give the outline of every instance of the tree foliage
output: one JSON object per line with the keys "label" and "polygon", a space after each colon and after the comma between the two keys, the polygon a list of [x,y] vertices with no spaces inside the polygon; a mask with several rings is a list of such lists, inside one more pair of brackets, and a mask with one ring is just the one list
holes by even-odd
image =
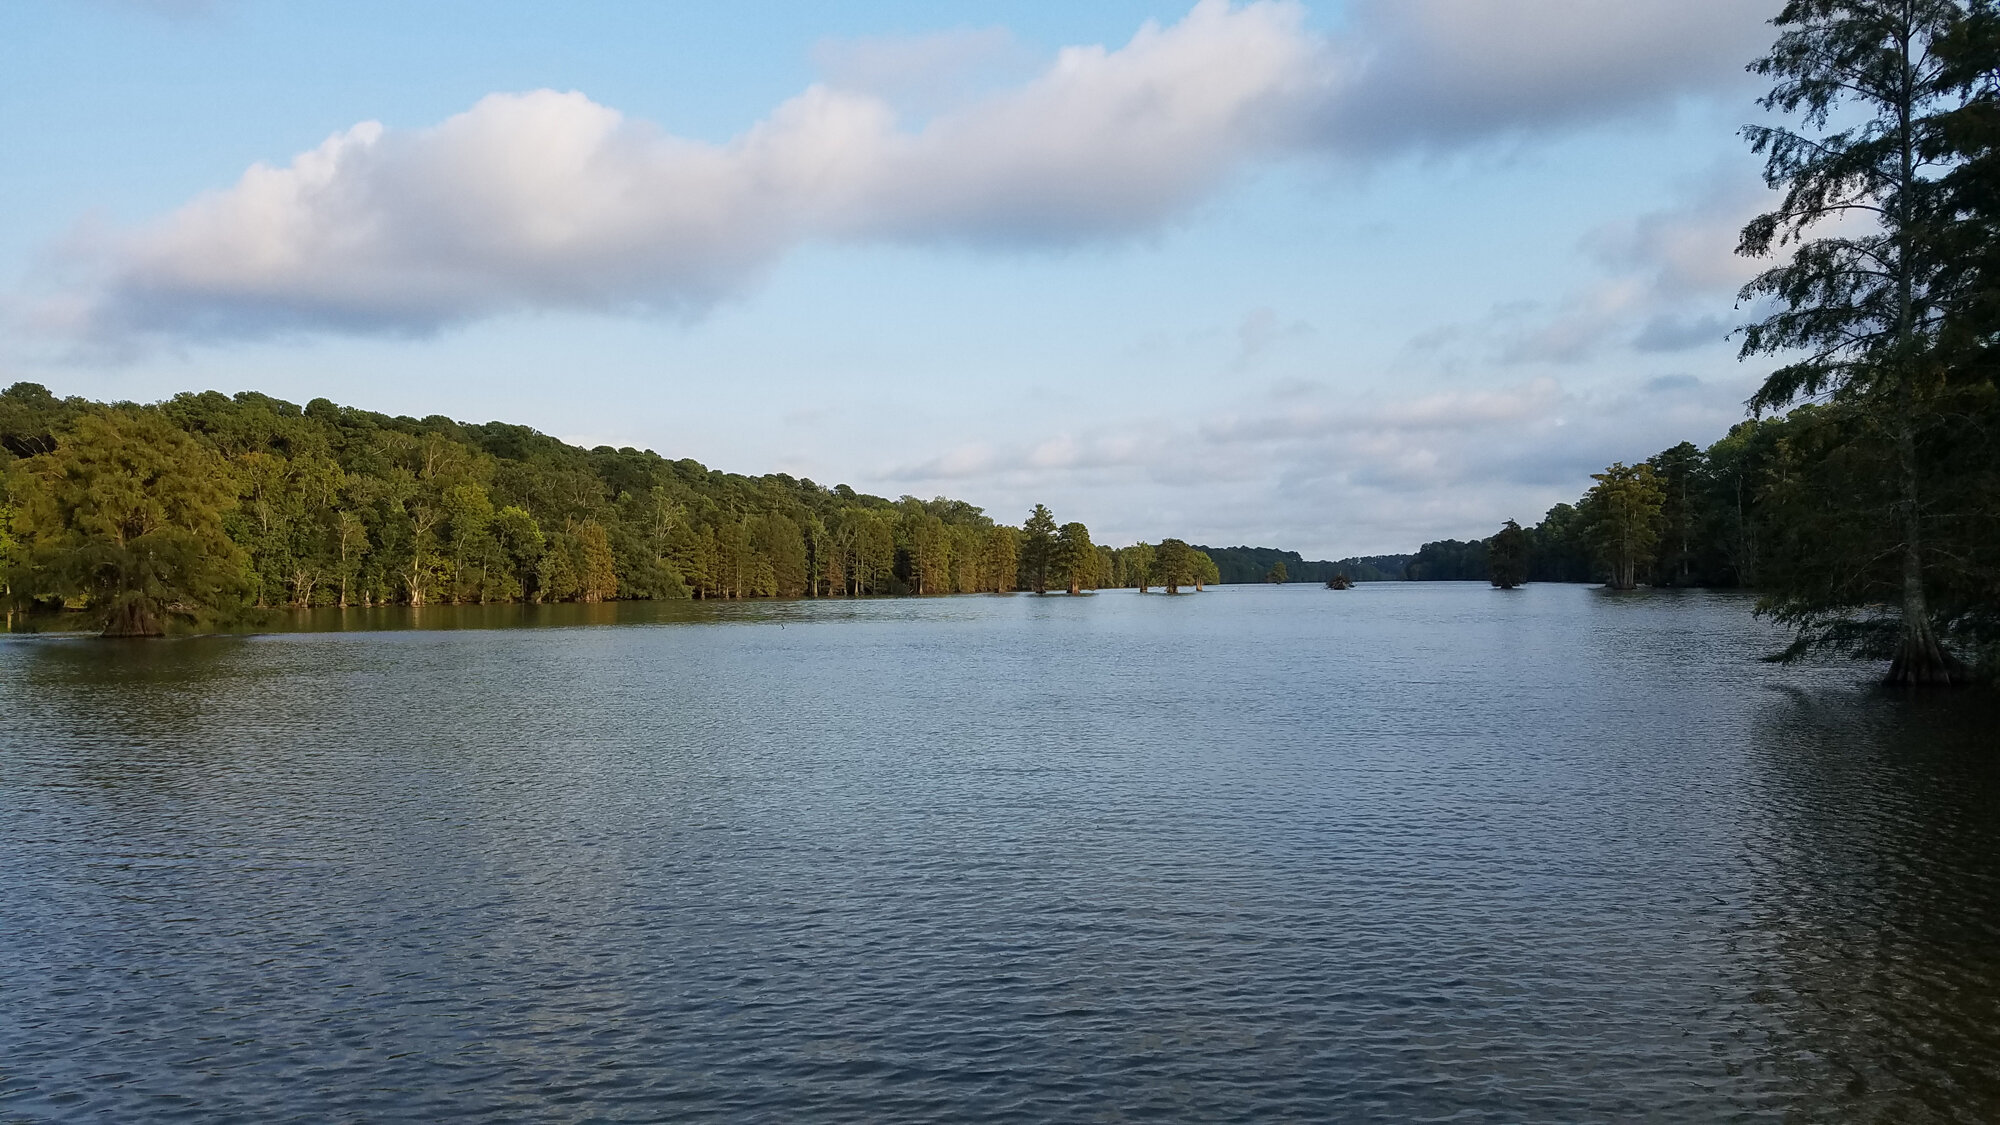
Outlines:
{"label": "tree foliage", "polygon": [[[1879,430],[1885,437],[1895,498],[1877,518],[1893,529],[1899,638],[1888,678],[1902,684],[1949,683],[1959,670],[1938,636],[1926,571],[1936,551],[1925,543],[1932,506],[1924,489],[1926,432],[1940,422],[1939,399],[1947,377],[1946,327],[1965,288],[1951,284],[1968,217],[1953,206],[1952,171],[1964,162],[1948,123],[1966,102],[1967,76],[1949,63],[1948,43],[1969,33],[1977,6],[1958,0],[1790,0],[1774,21],[1780,37],[1752,70],[1774,82],[1761,105],[1795,119],[1797,126],[1753,126],[1744,130],[1754,150],[1765,157],[1765,181],[1780,194],[1777,206],[1745,226],[1738,251],[1752,257],[1791,254],[1744,287],[1744,300],[1769,302],[1772,312],[1743,329],[1743,356],[1786,356],[1751,400],[1757,409],[1782,409],[1803,398],[1827,397],[1862,424],[1843,433]],[[1827,601],[1826,588],[1772,589],[1767,599],[1774,614],[1838,646],[1847,643],[1868,603]]]}
{"label": "tree foliage", "polygon": [[1063,525],[1057,533],[1055,544],[1055,570],[1070,595],[1076,595],[1085,587],[1094,588],[1098,583],[1099,558],[1086,527],[1082,523],[1070,522]]}
{"label": "tree foliage", "polygon": [[1643,569],[1650,567],[1659,539],[1659,521],[1665,496],[1649,463],[1632,466],[1616,463],[1593,477],[1598,483],[1587,493],[1581,506],[1590,540],[1609,572],[1608,586],[1618,590],[1633,590]]}
{"label": "tree foliage", "polygon": [[0,393],[0,558],[10,602],[86,605],[116,631],[157,632],[170,618],[239,605],[274,609],[386,604],[995,593],[1060,584],[1071,591],[1151,582],[1151,547],[1098,547],[1082,522],[1062,525],[1039,504],[1024,529],[998,524],[972,505],[946,498],[889,500],[778,474],[747,478],[629,448],[578,449],[521,426],[390,417],[314,400],[303,408],[261,395],[185,394],[154,407],[105,406],[20,383]]}
{"label": "tree foliage", "polygon": [[77,599],[108,635],[145,636],[162,634],[170,617],[192,618],[221,603],[244,586],[244,554],[224,532],[223,516],[236,501],[218,457],[153,411],[86,413],[47,451],[13,463],[9,472],[10,537],[14,546],[9,589],[33,598]]}
{"label": "tree foliage", "polygon": [[1487,541],[1487,557],[1490,583],[1494,586],[1503,589],[1513,589],[1527,582],[1530,544],[1527,533],[1514,520],[1508,519],[1500,531]]}

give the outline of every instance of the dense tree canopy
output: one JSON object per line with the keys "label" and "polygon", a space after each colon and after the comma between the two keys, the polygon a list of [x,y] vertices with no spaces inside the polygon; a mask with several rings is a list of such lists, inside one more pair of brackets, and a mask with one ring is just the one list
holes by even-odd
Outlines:
{"label": "dense tree canopy", "polygon": [[[885,499],[778,474],[748,478],[630,448],[578,449],[519,425],[389,417],[314,400],[303,408],[261,395],[184,394],[152,407],[58,398],[32,383],[0,391],[0,549],[9,603],[88,608],[113,632],[158,633],[169,619],[238,608],[677,598],[724,598],[1004,592],[1059,583],[1070,591],[1154,583],[1152,549],[1143,544],[1117,550],[1096,546],[1081,522],[1061,526],[1039,505],[1023,530],[1007,527],[957,499]],[[1204,559],[1191,576],[1213,572]]]}
{"label": "dense tree canopy", "polygon": [[46,595],[83,598],[108,635],[146,636],[163,633],[169,616],[190,616],[236,592],[242,580],[242,553],[224,532],[224,513],[236,505],[219,457],[156,414],[84,414],[47,452],[13,463],[7,476],[11,588]]}

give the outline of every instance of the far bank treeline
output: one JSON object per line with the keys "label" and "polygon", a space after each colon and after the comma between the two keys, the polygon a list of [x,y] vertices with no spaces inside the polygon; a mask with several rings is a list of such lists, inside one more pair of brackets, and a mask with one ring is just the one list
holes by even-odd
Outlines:
{"label": "far bank treeline", "polygon": [[1061,524],[1041,505],[1016,529],[961,501],[881,498],[778,474],[749,478],[631,448],[577,448],[520,425],[384,416],[316,399],[302,407],[258,394],[185,393],[159,405],[97,404],[22,382],[0,393],[0,558],[11,608],[88,609],[113,633],[157,633],[167,621],[245,608],[686,598],[821,597],[1161,587],[1171,593],[1217,581],[1214,562],[1178,539],[1115,549],[1094,543],[1082,523]]}
{"label": "far bank treeline", "polygon": [[[1684,442],[1634,465],[1614,464],[1591,478],[1596,482],[1577,502],[1554,505],[1534,526],[1522,527],[1511,520],[1488,539],[1428,541],[1391,576],[1418,581],[1488,581],[1504,587],[1533,582],[1589,582],[1627,591],[1638,587],[1735,587],[1780,591],[1823,582],[1829,570],[1866,571],[1865,562],[1849,556],[1864,549],[1865,510],[1884,486],[1870,465],[1829,462],[1829,451],[1848,443],[1855,419],[1838,408],[1812,405],[1779,417],[1744,421],[1706,449]],[[1968,542],[1960,557],[1989,553]],[[1961,512],[1957,523],[1970,532],[1974,523]],[[1986,486],[1965,475],[1960,483]]]}

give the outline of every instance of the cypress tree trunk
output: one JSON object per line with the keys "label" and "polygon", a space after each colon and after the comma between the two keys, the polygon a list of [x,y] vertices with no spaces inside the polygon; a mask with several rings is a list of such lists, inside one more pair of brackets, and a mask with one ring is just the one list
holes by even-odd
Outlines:
{"label": "cypress tree trunk", "polygon": [[1906,381],[1900,389],[1897,445],[1900,492],[1898,512],[1902,535],[1901,564],[1901,625],[1899,645],[1885,680],[1888,684],[1907,687],[1948,685],[1962,678],[1958,663],[1943,649],[1931,625],[1924,586],[1920,536],[1919,486],[1909,387]]}

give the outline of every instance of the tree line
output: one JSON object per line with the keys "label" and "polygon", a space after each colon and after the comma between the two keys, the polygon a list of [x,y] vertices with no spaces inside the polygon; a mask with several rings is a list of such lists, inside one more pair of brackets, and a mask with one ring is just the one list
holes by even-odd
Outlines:
{"label": "tree line", "polygon": [[1020,528],[998,523],[963,500],[877,497],[777,474],[749,478],[631,448],[580,449],[520,425],[385,416],[316,399],[302,407],[257,393],[186,393],[155,405],[100,404],[19,382],[0,393],[0,590],[10,609],[85,609],[111,634],[156,635],[171,621],[261,608],[689,598],[837,597],[1158,587],[1170,593],[1216,581],[1214,562],[1179,539],[1114,548],[1094,543],[1084,523],[1062,523],[1039,504]]}
{"label": "tree line", "polygon": [[1407,565],[1408,578],[1599,581],[1623,590],[1638,585],[1742,585],[1758,590],[1760,611],[1795,629],[1784,658],[1823,650],[1888,661],[1887,681],[1906,686],[1951,684],[2000,672],[2000,7],[1991,0],[1788,0],[1774,20],[1777,40],[1749,69],[1773,83],[1759,105],[1793,123],[1744,128],[1778,202],[1741,231],[1738,253],[1771,263],[1739,293],[1739,305],[1758,317],[1740,330],[1741,356],[1778,362],[1749,403],[1752,417],[1705,450],[1683,443],[1637,464],[1609,465],[1579,503],[1559,505],[1530,529],[1511,522],[1485,541],[1427,543]]}

